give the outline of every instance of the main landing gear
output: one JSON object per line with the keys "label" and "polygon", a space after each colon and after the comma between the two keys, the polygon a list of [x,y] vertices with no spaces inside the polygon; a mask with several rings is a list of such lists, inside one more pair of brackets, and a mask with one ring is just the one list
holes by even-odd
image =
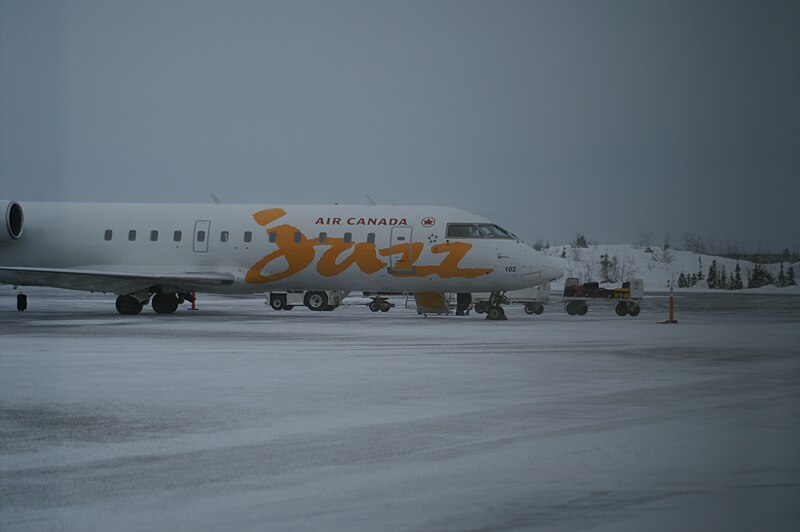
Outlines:
{"label": "main landing gear", "polygon": [[137,315],[141,313],[145,305],[150,302],[153,309],[157,314],[170,314],[176,312],[179,306],[187,301],[193,302],[195,299],[192,293],[156,292],[150,299],[150,291],[145,291],[132,294],[118,296],[116,302],[116,308],[119,313],[123,315]]}
{"label": "main landing gear", "polygon": [[142,310],[146,301],[141,301],[132,295],[120,295],[116,301],[116,309],[120,315],[138,315]]}

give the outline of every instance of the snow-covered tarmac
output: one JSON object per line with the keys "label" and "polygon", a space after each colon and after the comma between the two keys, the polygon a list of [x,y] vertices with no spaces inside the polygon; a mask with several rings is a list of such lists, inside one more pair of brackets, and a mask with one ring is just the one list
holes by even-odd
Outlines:
{"label": "snow-covered tarmac", "polygon": [[30,290],[29,312],[15,313],[12,290],[0,288],[0,530],[800,530],[800,296],[688,293],[677,298],[677,325],[658,325],[666,316],[666,295],[648,295],[640,317],[617,318],[611,306],[593,306],[586,317],[570,317],[551,304],[542,316],[529,316],[513,307],[506,322],[485,322],[481,316],[423,318],[403,308],[375,315],[362,306],[326,313],[270,311],[259,298],[242,299],[202,296],[198,311],[158,317],[149,309],[136,318],[115,315],[113,297],[51,290]]}

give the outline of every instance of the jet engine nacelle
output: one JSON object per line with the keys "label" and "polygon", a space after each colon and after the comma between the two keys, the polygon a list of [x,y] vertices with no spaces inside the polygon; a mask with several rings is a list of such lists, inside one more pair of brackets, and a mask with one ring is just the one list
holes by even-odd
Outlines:
{"label": "jet engine nacelle", "polygon": [[24,217],[22,208],[17,202],[11,201],[4,201],[0,200],[0,213],[3,217],[0,227],[0,242],[19,239],[22,236],[24,227]]}

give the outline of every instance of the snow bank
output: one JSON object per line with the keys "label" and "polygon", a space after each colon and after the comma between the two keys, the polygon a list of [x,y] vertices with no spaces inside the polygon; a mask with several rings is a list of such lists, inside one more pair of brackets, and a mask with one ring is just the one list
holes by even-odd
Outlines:
{"label": "snow bank", "polygon": [[[619,284],[632,278],[642,278],[647,291],[655,291],[668,290],[671,285],[677,289],[677,281],[681,272],[689,276],[702,271],[703,279],[694,287],[680,290],[689,290],[696,291],[709,290],[705,279],[712,261],[716,260],[718,276],[724,270],[727,276],[733,275],[738,261],[743,281],[746,285],[749,272],[755,267],[753,262],[687,251],[681,251],[670,249],[665,252],[662,248],[655,246],[646,248],[629,245],[601,244],[590,245],[585,248],[573,248],[568,244],[551,247],[543,252],[565,271],[563,278],[551,284],[554,289],[562,289],[566,277],[577,277],[583,282],[594,281],[603,282],[603,260],[607,261],[611,282],[606,284]],[[749,292],[755,291],[774,292],[785,294],[800,294],[798,287],[779,288],[772,286],[755,289],[745,289]],[[775,278],[779,274],[780,264],[772,264],[764,266]],[[795,272],[800,268],[800,263],[794,263]],[[790,264],[786,263],[784,267],[787,271]]]}

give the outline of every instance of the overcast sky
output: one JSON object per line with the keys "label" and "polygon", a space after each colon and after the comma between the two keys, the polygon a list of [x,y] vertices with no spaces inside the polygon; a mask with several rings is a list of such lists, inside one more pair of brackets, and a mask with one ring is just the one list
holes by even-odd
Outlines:
{"label": "overcast sky", "polygon": [[658,244],[668,231],[677,245],[690,230],[724,247],[729,243],[753,250],[800,249],[800,2],[730,1],[332,1],[70,1],[0,0],[0,198],[17,200],[207,202],[212,192],[228,203],[366,203],[367,193],[379,203],[446,204],[484,215],[531,241],[566,242],[579,233],[600,243],[631,243],[647,231]]}

